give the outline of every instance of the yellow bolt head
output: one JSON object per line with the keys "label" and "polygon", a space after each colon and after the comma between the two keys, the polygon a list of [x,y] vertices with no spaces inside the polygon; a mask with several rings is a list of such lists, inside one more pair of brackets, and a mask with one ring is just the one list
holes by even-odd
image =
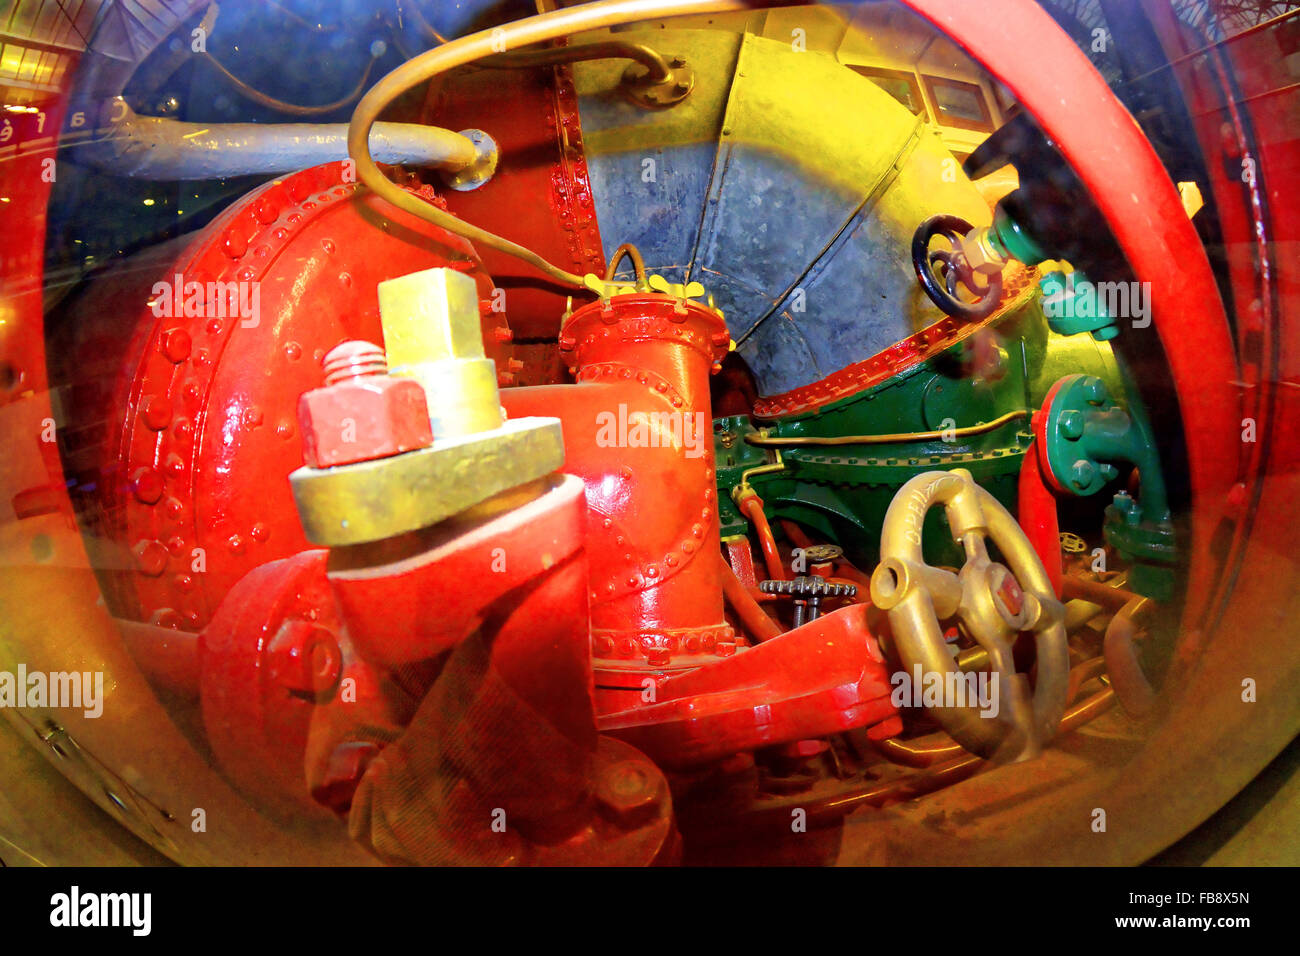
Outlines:
{"label": "yellow bolt head", "polygon": [[434,268],[383,282],[378,285],[378,295],[389,369],[395,371],[418,364],[456,358],[471,359],[484,357],[477,285],[469,276],[448,268]]}

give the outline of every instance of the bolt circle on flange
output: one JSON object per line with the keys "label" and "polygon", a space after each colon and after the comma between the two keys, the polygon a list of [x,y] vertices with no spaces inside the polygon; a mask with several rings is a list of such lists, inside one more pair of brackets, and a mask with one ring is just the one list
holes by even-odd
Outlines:
{"label": "bolt circle on flange", "polygon": [[631,63],[621,76],[621,86],[625,93],[635,104],[648,109],[665,109],[676,105],[686,99],[693,91],[696,80],[694,71],[683,57],[674,57],[670,63],[667,77],[657,81],[650,78],[648,66],[640,63]]}

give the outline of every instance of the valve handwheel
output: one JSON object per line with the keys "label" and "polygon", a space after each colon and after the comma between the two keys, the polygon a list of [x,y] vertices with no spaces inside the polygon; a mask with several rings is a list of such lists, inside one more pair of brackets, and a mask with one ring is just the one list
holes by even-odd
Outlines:
{"label": "valve handwheel", "polygon": [[[912,260],[919,282],[931,300],[948,315],[973,320],[985,318],[995,310],[1001,298],[1002,284],[1001,274],[993,274],[986,285],[980,284],[972,267],[962,250],[963,239],[974,229],[970,223],[955,215],[934,215],[922,222],[914,233],[912,245]],[[935,236],[944,236],[950,248],[929,248]],[[959,295],[962,287],[975,301],[968,301]]]}
{"label": "valve handwheel", "polygon": [[[1055,597],[1047,573],[1024,533],[1009,512],[964,469],[921,473],[907,482],[896,494],[886,514],[881,537],[881,561],[871,577],[870,594],[876,606],[887,612],[897,652],[910,679],[919,671],[928,684],[940,676],[944,688],[955,688],[961,672],[945,641],[940,621],[955,618],[987,653],[990,672],[997,675],[997,715],[982,716],[980,705],[968,695],[962,704],[945,695],[943,706],[931,709],[945,730],[968,751],[989,758],[1006,745],[1019,760],[1034,756],[1054,736],[1066,705],[1069,665],[1063,606]],[[958,574],[924,563],[921,530],[929,509],[942,504],[954,539],[965,549],[966,561]],[[1031,632],[1035,642],[1036,678],[1031,700],[1026,676],[1016,672],[1012,651],[1018,637]],[[1007,563],[992,561],[985,540],[992,540]]]}

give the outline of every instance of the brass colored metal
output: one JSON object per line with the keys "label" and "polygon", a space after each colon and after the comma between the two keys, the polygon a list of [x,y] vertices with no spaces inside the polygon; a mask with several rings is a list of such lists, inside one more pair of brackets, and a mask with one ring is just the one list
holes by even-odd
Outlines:
{"label": "brass colored metal", "polygon": [[773,436],[753,434],[746,435],[744,439],[748,444],[761,447],[777,447],[805,445],[829,445],[878,444],[940,440],[944,438],[962,438],[991,432],[1012,421],[1028,417],[1028,410],[1014,410],[985,423],[948,430],[871,435],[827,436]]}
{"label": "brass colored metal", "polygon": [[501,492],[525,484],[560,468],[565,459],[560,421],[549,418],[519,418],[491,430],[437,442],[431,447],[388,458],[325,469],[302,467],[289,476],[305,535],[314,543],[330,547],[368,543],[421,529],[463,512]]}
{"label": "brass colored metal", "polygon": [[414,379],[424,388],[435,442],[498,428],[503,421],[494,362],[486,358],[482,342],[477,286],[469,276],[447,268],[435,268],[379,283],[378,294],[390,375]]}
{"label": "brass colored metal", "polygon": [[[919,474],[902,486],[887,511],[881,535],[881,561],[870,579],[872,602],[888,613],[895,648],[908,672],[940,675],[946,687],[955,686],[962,670],[948,649],[938,621],[956,616],[976,643],[987,652],[989,669],[996,674],[1002,699],[998,719],[980,717],[978,706],[959,706],[954,702],[935,708],[935,716],[953,738],[973,753],[991,757],[1015,732],[1021,760],[1035,755],[1056,732],[1067,701],[1069,662],[1064,607],[1057,601],[1045,570],[1025,535],[1009,512],[964,469]],[[922,529],[927,512],[935,505],[943,505],[953,537],[965,548],[967,561],[957,574],[925,564],[922,552]],[[1017,675],[1011,649],[1021,632],[1034,633],[1037,671],[1036,687],[1030,701],[1024,676]],[[992,538],[1008,565],[989,559],[984,538]]]}
{"label": "brass colored metal", "polygon": [[731,497],[738,505],[743,498],[753,493],[750,484],[750,480],[754,475],[777,473],[785,470],[785,464],[778,449],[774,462],[749,468],[743,471],[739,482],[736,487],[732,489]]}

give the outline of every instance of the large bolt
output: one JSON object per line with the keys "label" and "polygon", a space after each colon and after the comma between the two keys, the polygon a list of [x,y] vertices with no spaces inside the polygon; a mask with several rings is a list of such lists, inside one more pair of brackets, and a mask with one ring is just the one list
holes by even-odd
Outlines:
{"label": "large bolt", "polygon": [[342,673],[342,653],[334,637],[326,628],[303,621],[287,621],[266,647],[268,675],[275,683],[294,694],[316,696],[328,693],[337,686]]}
{"label": "large bolt", "polygon": [[1070,440],[1077,440],[1082,437],[1084,429],[1084,419],[1080,410],[1070,409],[1061,413],[1058,420],[1058,429],[1063,436]]}
{"label": "large bolt", "polygon": [[393,375],[418,382],[424,390],[433,433],[439,440],[497,429],[503,424],[495,365],[484,353],[477,283],[472,278],[449,268],[435,268],[379,283],[378,293],[383,331]]}
{"label": "large bolt", "polygon": [[302,394],[298,409],[306,465],[321,468],[379,459],[430,446],[433,438],[423,389],[417,382],[387,375],[386,355],[380,347],[365,341],[346,341],[329,352],[324,359],[325,387]]}
{"label": "large bolt", "polygon": [[1073,464],[1070,472],[1073,484],[1079,488],[1083,488],[1090,484],[1096,475],[1097,469],[1093,462],[1086,459],[1078,459]]}
{"label": "large bolt", "polygon": [[1101,379],[1095,376],[1085,376],[1080,385],[1081,393],[1086,400],[1094,404],[1101,404],[1108,396],[1105,384]]}
{"label": "large bolt", "polygon": [[613,822],[627,829],[639,827],[652,820],[658,810],[660,775],[654,766],[643,760],[620,760],[604,769],[598,780],[594,793],[600,812]]}

